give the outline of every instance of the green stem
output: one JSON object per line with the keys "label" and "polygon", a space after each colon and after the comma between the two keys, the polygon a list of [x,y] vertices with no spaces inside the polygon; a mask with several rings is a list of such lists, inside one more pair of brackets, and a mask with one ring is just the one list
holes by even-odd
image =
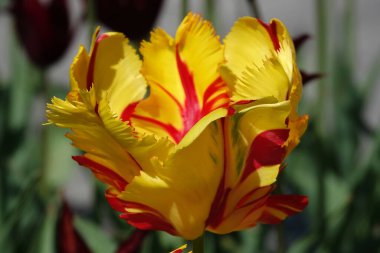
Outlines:
{"label": "green stem", "polygon": [[90,44],[92,41],[92,37],[96,27],[96,15],[95,11],[94,0],[88,0],[87,11],[87,21],[89,25],[89,32]]}
{"label": "green stem", "polygon": [[284,231],[284,227],[283,223],[276,225],[277,238],[278,242],[277,249],[277,253],[285,253],[285,244]]}
{"label": "green stem", "polygon": [[215,5],[214,0],[207,0],[206,3],[206,18],[214,24],[214,26],[216,26],[215,21]]}
{"label": "green stem", "polygon": [[192,253],[204,253],[204,234],[202,235],[196,239],[192,241],[193,249]]}
{"label": "green stem", "polygon": [[182,3],[182,18],[183,18],[187,15],[189,8],[189,4],[188,0],[183,0]]}
{"label": "green stem", "polygon": [[[327,24],[328,15],[327,12],[327,5],[326,0],[316,0],[317,20],[316,19],[317,29],[317,58],[318,72],[325,73],[327,68]],[[323,128],[324,106],[326,99],[326,83],[325,78],[321,78],[318,85],[318,94],[316,110],[317,110],[318,116],[317,120],[318,124],[318,131],[322,136]]]}
{"label": "green stem", "polygon": [[[48,192],[49,194],[48,188],[49,182],[47,182],[48,167],[49,143],[49,139],[48,130],[46,126],[42,126],[40,140],[41,146],[40,151],[41,149],[40,158],[40,165],[41,165],[39,173],[40,185],[40,190],[41,196],[48,198]],[[40,92],[42,96],[44,101],[48,102],[49,87],[48,85],[47,78],[47,74],[46,76],[47,71],[46,69],[42,69],[39,73],[39,78]]]}
{"label": "green stem", "polygon": [[[327,56],[328,52],[327,45],[328,32],[327,29],[328,15],[327,0],[316,0],[316,7],[317,13],[316,17],[317,33],[317,58],[318,72],[326,73],[327,69]],[[318,85],[318,94],[316,107],[317,113],[317,119],[316,117],[317,126],[316,133],[317,131],[320,152],[324,152],[326,148],[323,144],[324,144],[324,122],[323,122],[325,110],[326,96],[326,82],[325,78],[321,78]],[[318,171],[317,177],[318,187],[318,216],[323,220],[325,216],[325,202],[326,198],[325,185],[325,174],[326,174],[324,165],[322,165]],[[319,222],[317,225],[318,233],[323,239],[325,232],[325,222]]]}
{"label": "green stem", "polygon": [[262,19],[262,17],[260,9],[258,5],[257,0],[250,0],[252,6],[252,10],[253,16],[257,18]]}

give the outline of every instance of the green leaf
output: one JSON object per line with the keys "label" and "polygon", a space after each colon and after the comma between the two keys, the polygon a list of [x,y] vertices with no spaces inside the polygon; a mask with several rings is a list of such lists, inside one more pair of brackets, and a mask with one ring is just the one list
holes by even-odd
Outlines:
{"label": "green leaf", "polygon": [[48,253],[55,252],[55,241],[56,231],[57,211],[57,207],[52,205],[48,205],[46,211],[44,221],[42,225],[40,235],[38,247],[38,250],[34,251],[37,253]]}

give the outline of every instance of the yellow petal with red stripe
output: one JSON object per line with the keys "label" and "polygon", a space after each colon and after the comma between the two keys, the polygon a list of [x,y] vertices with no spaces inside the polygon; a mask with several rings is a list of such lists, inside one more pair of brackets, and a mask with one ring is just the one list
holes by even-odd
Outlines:
{"label": "yellow petal with red stripe", "polygon": [[290,102],[286,101],[274,104],[266,104],[268,100],[264,99],[263,101],[256,101],[231,117],[224,118],[225,164],[224,176],[213,205],[216,211],[210,217],[208,230],[221,234],[243,229],[253,226],[261,215],[265,201],[271,191],[271,185],[275,182],[282,162],[285,157],[286,149],[284,145],[288,138],[289,134],[286,122],[290,112]]}
{"label": "yellow petal with red stripe", "polygon": [[77,90],[86,90],[95,89],[96,97],[96,102],[102,100],[102,96],[105,96],[113,113],[117,113],[121,118],[124,108],[133,103],[142,99],[146,93],[147,87],[146,81],[140,72],[142,63],[135,51],[129,44],[128,40],[122,33],[110,32],[98,36],[99,27],[93,35],[92,47],[88,56],[86,50],[81,46],[74,60],[70,70],[71,90],[68,97],[74,97]]}
{"label": "yellow petal with red stripe", "polygon": [[[112,135],[107,131],[97,113],[92,110],[92,105],[77,101],[73,102],[65,101],[53,97],[52,104],[48,104],[47,116],[49,123],[53,123],[58,126],[72,129],[72,133],[68,133],[67,137],[73,141],[73,145],[86,152],[80,163],[89,167],[98,175],[101,171],[100,167],[104,168],[104,174],[108,174],[113,173],[117,175],[126,182],[130,182],[134,176],[140,174],[140,167]],[[88,97],[84,96],[82,98],[83,101],[88,101],[91,96],[89,91]],[[104,179],[107,175],[103,175]]]}
{"label": "yellow petal with red stripe", "polygon": [[276,224],[280,222],[289,216],[300,212],[304,210],[308,203],[308,199],[306,196],[296,195],[271,195],[267,201],[263,212],[260,218],[260,222],[268,224]]}
{"label": "yellow petal with red stripe", "polygon": [[[156,163],[156,169],[149,172],[149,174],[144,171],[129,184],[119,198],[128,203],[134,203],[133,208],[126,207],[124,211],[126,213],[127,221],[141,229],[155,229],[159,226],[169,232],[183,237],[190,240],[198,237],[204,232],[211,206],[223,173],[223,137],[220,123],[213,122],[189,145],[171,154],[166,162]],[[144,222],[135,219],[142,216],[145,217]],[[131,211],[134,216],[131,216]]]}
{"label": "yellow petal with red stripe", "polygon": [[235,23],[230,32],[225,39],[225,51],[226,63],[222,71],[230,87],[232,91],[232,100],[237,102],[243,100],[256,100],[262,98],[271,96],[275,97],[278,101],[282,101],[286,99],[292,83],[293,76],[294,58],[295,58],[294,49],[291,39],[285,27],[280,21],[275,19],[271,20],[270,24],[266,24],[258,19],[247,17],[240,19]]}
{"label": "yellow petal with red stripe", "polygon": [[[142,72],[150,86],[149,97],[136,105],[125,109],[124,120],[130,120],[137,130],[145,131],[149,133],[154,133],[162,137],[169,136],[173,142],[179,143],[182,139],[196,123],[210,113],[221,108],[226,116],[229,100],[227,87],[221,78],[218,69],[219,65],[224,61],[222,46],[214,30],[209,22],[202,20],[200,16],[189,13],[181,24],[174,39],[159,28],[152,32],[150,42],[142,42],[141,51],[144,58]],[[201,124],[197,127],[205,128],[208,124]],[[193,138],[198,137],[194,134]]]}

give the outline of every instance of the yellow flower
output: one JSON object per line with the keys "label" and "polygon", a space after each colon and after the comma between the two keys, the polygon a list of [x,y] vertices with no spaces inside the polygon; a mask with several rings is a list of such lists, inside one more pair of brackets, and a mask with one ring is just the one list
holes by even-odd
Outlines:
{"label": "yellow flower", "polygon": [[270,196],[284,158],[298,142],[306,127],[307,118],[298,116],[296,111],[301,92],[301,79],[296,65],[293,44],[283,24],[275,19],[268,25],[256,19],[244,18],[237,21],[222,46],[211,24],[197,15],[189,13],[180,25],[174,39],[161,29],[152,31],[150,42],[143,41],[140,51],[143,57],[142,62],[121,33],[107,33],[99,36],[96,30],[90,53],[81,47],[70,69],[71,90],[64,101],[55,97],[48,106],[47,115],[49,122],[73,130],[67,135],[74,145],[85,152],[83,156],[73,157],[78,163],[91,169],[97,178],[108,185],[106,196],[111,206],[130,224],[141,229],[163,230],[190,240],[197,238],[206,230],[218,233],[226,233],[255,226],[257,222],[274,223],[302,210],[308,204],[305,196]]}

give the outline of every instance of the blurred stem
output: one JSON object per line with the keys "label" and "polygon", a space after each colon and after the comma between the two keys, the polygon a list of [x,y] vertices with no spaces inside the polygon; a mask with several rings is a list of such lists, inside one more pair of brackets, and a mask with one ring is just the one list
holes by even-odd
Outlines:
{"label": "blurred stem", "polygon": [[215,18],[215,4],[214,0],[206,0],[206,18],[211,21],[214,25],[215,26],[216,26],[215,21],[216,21]]}
{"label": "blurred stem", "polygon": [[257,2],[257,0],[249,0],[250,4],[251,2],[253,16],[257,18],[262,19],[261,12]]}
{"label": "blurred stem", "polygon": [[284,227],[283,223],[281,223],[276,226],[277,238],[278,242],[277,249],[277,253],[285,253],[285,244],[284,231]]}
{"label": "blurred stem", "polygon": [[[317,56],[318,72],[322,73],[326,73],[327,67],[327,36],[328,38],[327,29],[328,14],[327,11],[327,0],[316,0],[316,7],[317,13],[316,17],[317,33]],[[323,122],[324,114],[324,105],[326,102],[326,83],[325,78],[321,78],[318,85],[318,95],[316,108],[317,112],[317,134],[319,138],[319,153],[323,154],[325,150],[324,144],[324,126]],[[318,187],[318,208],[317,212],[319,217],[323,220],[325,216],[325,201],[326,197],[325,186],[325,168],[323,164],[318,171],[317,177]],[[317,224],[318,228],[318,234],[323,238],[325,230],[325,222],[320,222]]]}
{"label": "blurred stem", "polygon": [[96,27],[96,18],[95,7],[94,0],[88,0],[87,11],[87,21],[89,25],[89,33],[90,43],[92,43],[92,37]]}
{"label": "blurred stem", "polygon": [[196,239],[192,241],[193,249],[192,253],[204,253],[204,234],[202,235]]}
{"label": "blurred stem", "polygon": [[[48,188],[47,190],[48,183],[46,177],[48,169],[47,167],[48,165],[48,155],[49,151],[48,142],[49,144],[48,138],[48,134],[47,127],[42,125],[41,129],[40,144],[41,142],[40,164],[41,165],[39,174],[40,176],[40,192],[42,197],[46,197],[49,193]],[[39,73],[39,81],[40,93],[44,102],[48,101],[49,88],[46,75],[47,73],[46,69],[41,69]]]}
{"label": "blurred stem", "polygon": [[182,18],[184,18],[186,16],[189,9],[189,1],[187,0],[182,0]]}
{"label": "blurred stem", "polygon": [[[316,19],[317,31],[317,58],[318,72],[322,73],[326,73],[327,65],[327,20],[328,16],[327,11],[327,4],[326,0],[316,0],[317,20]],[[316,108],[318,115],[317,121],[319,133],[322,137],[323,129],[324,105],[326,101],[325,91],[326,83],[325,78],[320,78],[318,86],[319,90],[318,91],[317,106]]]}

